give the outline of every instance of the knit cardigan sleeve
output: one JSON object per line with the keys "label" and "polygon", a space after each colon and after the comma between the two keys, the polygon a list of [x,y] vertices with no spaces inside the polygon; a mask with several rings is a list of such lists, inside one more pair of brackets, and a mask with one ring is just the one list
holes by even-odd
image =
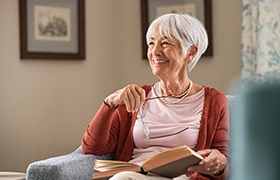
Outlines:
{"label": "knit cardigan sleeve", "polygon": [[[224,94],[213,88],[205,87],[205,98],[203,110],[199,135],[196,150],[211,149],[218,149],[221,153],[225,155],[229,163],[229,154],[230,156],[229,145],[230,138],[229,131],[229,111],[228,102]],[[197,173],[191,174],[191,179],[200,180],[205,180],[209,179],[214,180],[223,180],[227,179],[229,172],[229,165],[228,165],[222,174],[218,176],[212,176],[204,175]]]}
{"label": "knit cardigan sleeve", "polygon": [[102,104],[100,108],[95,115],[92,120],[87,127],[83,137],[82,140],[82,148],[85,154],[89,154],[102,155],[109,153],[112,153],[115,149],[117,141],[118,134],[118,130],[119,122],[116,117],[117,117],[116,110],[108,107],[103,103]]}
{"label": "knit cardigan sleeve", "polygon": [[[117,160],[127,161],[131,158],[133,151],[134,146],[132,133],[137,113],[136,112],[132,113],[127,112],[124,104],[119,105],[116,109],[112,109],[108,107],[104,102],[101,106],[87,127],[82,139],[82,148],[84,153],[87,154],[102,155],[114,152]],[[150,91],[152,84],[147,85],[143,85],[142,88],[146,91],[146,95]]]}

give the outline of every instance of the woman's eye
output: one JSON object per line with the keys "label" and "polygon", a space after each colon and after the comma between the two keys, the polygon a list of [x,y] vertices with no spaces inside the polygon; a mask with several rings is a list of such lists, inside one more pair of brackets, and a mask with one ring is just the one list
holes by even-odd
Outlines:
{"label": "woman's eye", "polygon": [[154,44],[154,42],[149,42],[148,44],[149,46]]}
{"label": "woman's eye", "polygon": [[162,42],[162,45],[170,45],[170,43],[168,42]]}

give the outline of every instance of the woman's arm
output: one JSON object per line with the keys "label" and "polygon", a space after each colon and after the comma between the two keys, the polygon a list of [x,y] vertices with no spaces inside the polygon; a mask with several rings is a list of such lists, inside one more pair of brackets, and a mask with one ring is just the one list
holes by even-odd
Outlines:
{"label": "woman's arm", "polygon": [[84,153],[87,154],[103,155],[106,154],[111,153],[115,150],[117,141],[119,125],[118,114],[116,109],[112,109],[108,107],[105,103],[103,103],[88,126],[87,127],[82,139],[82,148]]}
{"label": "woman's arm", "polygon": [[204,149],[201,145],[199,153],[206,158],[197,166],[194,166],[189,169],[188,168],[189,172],[199,172],[191,175],[196,174],[196,177],[200,177],[205,176],[207,180],[207,177],[211,177],[211,179],[224,179],[228,176],[229,168],[228,164],[229,160],[229,142],[230,138],[229,133],[229,112],[228,103],[226,98],[223,94],[218,95],[212,96],[211,100],[208,99],[207,104],[208,107],[207,124],[205,132],[205,137],[206,139]]}
{"label": "woman's arm", "polygon": [[82,140],[82,146],[84,153],[88,154],[103,155],[115,151],[119,141],[120,131],[120,128],[128,125],[122,120],[122,127],[120,124],[120,119],[127,119],[130,112],[135,111],[139,108],[140,104],[145,100],[145,96],[146,92],[143,88],[135,84],[130,84],[123,88],[114,92],[105,98],[103,103],[98,111],[88,126]]}

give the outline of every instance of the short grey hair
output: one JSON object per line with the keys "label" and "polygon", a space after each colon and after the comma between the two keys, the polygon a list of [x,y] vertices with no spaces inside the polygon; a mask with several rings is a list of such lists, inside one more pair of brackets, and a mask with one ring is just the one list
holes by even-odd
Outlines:
{"label": "short grey hair", "polygon": [[190,72],[194,68],[201,56],[206,50],[208,45],[208,37],[205,29],[202,23],[198,19],[187,14],[183,14],[169,13],[171,14],[166,14],[159,17],[154,20],[149,27],[146,34],[146,42],[148,43],[155,30],[158,28],[162,37],[166,37],[172,39],[177,39],[182,47],[184,55],[185,55],[190,47],[194,45],[198,46],[198,51],[196,56],[194,58],[188,65],[187,71]]}

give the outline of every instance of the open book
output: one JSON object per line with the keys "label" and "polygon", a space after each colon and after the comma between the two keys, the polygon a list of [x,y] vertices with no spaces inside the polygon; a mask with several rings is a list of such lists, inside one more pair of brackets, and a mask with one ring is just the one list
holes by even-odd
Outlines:
{"label": "open book", "polygon": [[156,154],[150,157],[142,163],[142,167],[135,164],[123,161],[109,160],[96,160],[94,168],[95,171],[92,176],[92,179],[97,180],[105,180],[111,177],[115,174],[124,171],[132,171],[142,173],[144,174],[151,173],[170,178],[176,177],[186,173],[188,167],[198,164],[203,158],[203,157],[188,147],[186,146],[178,146],[180,147],[173,148]]}

